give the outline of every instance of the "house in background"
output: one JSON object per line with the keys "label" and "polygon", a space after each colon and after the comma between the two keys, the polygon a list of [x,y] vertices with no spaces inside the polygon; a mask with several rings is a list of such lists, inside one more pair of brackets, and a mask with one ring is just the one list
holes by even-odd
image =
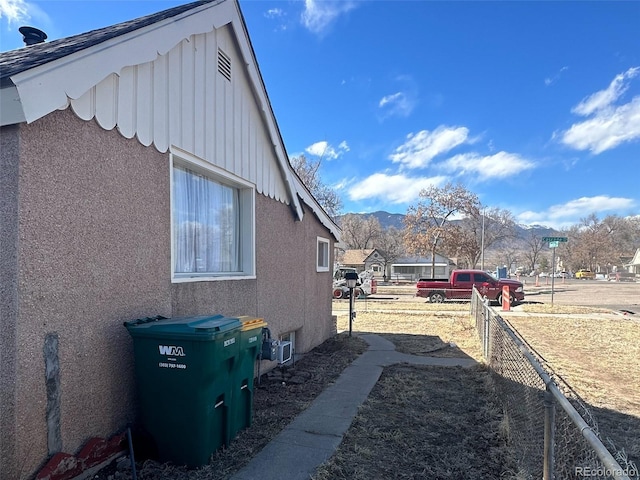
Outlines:
{"label": "house in background", "polygon": [[449,278],[452,263],[450,259],[436,253],[435,260],[435,275],[432,277],[432,272],[433,266],[432,257],[421,257],[419,256],[398,258],[391,264],[389,280],[393,282],[413,282],[421,278]]}
{"label": "house in background", "polygon": [[143,317],[215,314],[264,318],[274,336],[293,340],[296,352],[306,352],[336,333],[331,310],[331,270],[334,245],[340,232],[291,169],[237,0],[203,0],[96,31],[0,53],[0,298],[0,470],[3,478],[30,478],[54,453],[76,453],[90,438],[108,438],[136,419],[133,345],[123,322]]}
{"label": "house in background", "polygon": [[633,257],[629,262],[624,264],[624,268],[628,271],[627,272],[636,276],[640,276],[640,248],[638,248],[635,253]]}
{"label": "house in background", "polygon": [[344,251],[340,262],[341,266],[355,268],[358,272],[367,271],[372,271],[375,278],[382,278],[384,274],[384,268],[385,262],[384,253],[377,249],[349,249]]}

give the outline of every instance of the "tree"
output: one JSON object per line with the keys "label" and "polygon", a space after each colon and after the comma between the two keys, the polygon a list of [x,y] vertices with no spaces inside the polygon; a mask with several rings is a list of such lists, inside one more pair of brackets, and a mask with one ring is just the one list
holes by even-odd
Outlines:
{"label": "tree", "polygon": [[390,227],[386,230],[382,231],[381,235],[376,239],[375,248],[379,249],[383,256],[383,270],[384,274],[383,278],[386,282],[386,275],[388,267],[404,254],[403,239],[401,231],[394,227]]}
{"label": "tree", "polygon": [[[472,207],[465,217],[461,219],[456,228],[456,233],[447,244],[444,251],[451,256],[457,256],[462,258],[470,268],[476,268],[478,263],[482,258],[485,251],[499,245],[508,239],[515,238],[515,222],[511,212],[495,207],[488,208],[479,205]],[[484,270],[484,260],[481,266]]]}
{"label": "tree", "polygon": [[606,217],[601,221],[594,212],[586,217],[582,218],[579,224],[570,229],[569,243],[573,244],[568,258],[573,269],[587,268],[595,272],[604,271],[609,271],[612,265],[617,265],[624,248],[625,222],[622,218],[612,215]]}
{"label": "tree", "polygon": [[372,215],[366,216],[351,214],[346,214],[340,218],[339,224],[342,232],[341,240],[349,249],[358,249],[363,250],[369,248],[373,248],[382,233],[382,228],[378,220]]}
{"label": "tree", "polygon": [[[521,249],[510,244],[505,244],[496,248],[495,251],[494,260],[496,265],[505,265],[510,271],[515,265],[517,268],[520,259],[522,255]],[[519,272],[520,270],[516,270]]]}
{"label": "tree", "polygon": [[334,219],[338,216],[342,208],[342,201],[335,190],[322,182],[319,173],[322,157],[315,161],[307,159],[303,154],[299,156],[291,158],[290,162],[295,172],[301,180],[328,215]]}
{"label": "tree", "polygon": [[405,217],[405,231],[404,240],[407,250],[412,253],[423,255],[430,252],[432,261],[431,276],[435,279],[435,262],[436,250],[440,245],[444,246],[455,241],[459,228],[450,221],[455,215],[466,216],[479,207],[479,201],[477,195],[467,190],[464,186],[447,183],[443,188],[433,186],[422,190],[419,195],[420,201],[414,206],[410,206]]}
{"label": "tree", "polygon": [[548,272],[550,268],[548,258],[545,256],[541,256],[539,264],[541,273],[542,272]]}
{"label": "tree", "polygon": [[529,271],[535,271],[538,260],[545,245],[542,239],[543,237],[535,233],[531,232],[525,240],[526,246],[527,244],[527,249],[524,253],[524,258],[528,261]]}

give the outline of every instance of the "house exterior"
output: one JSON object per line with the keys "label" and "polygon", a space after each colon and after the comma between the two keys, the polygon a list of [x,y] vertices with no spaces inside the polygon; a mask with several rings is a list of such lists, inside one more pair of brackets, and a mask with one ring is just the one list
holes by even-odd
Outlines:
{"label": "house exterior", "polygon": [[291,169],[237,0],[207,0],[185,5],[125,23],[0,54],[0,327],[0,471],[5,479],[31,478],[54,453],[76,453],[91,438],[108,438],[136,420],[133,344],[122,322],[159,315],[167,317],[215,314],[264,318],[274,336],[293,340],[295,352],[306,352],[336,333],[331,314],[331,269],[334,245],[340,232]]}
{"label": "house exterior", "polygon": [[632,259],[627,263],[624,266],[628,273],[633,274],[640,277],[640,248],[638,248],[635,253]]}
{"label": "house exterior", "polygon": [[384,274],[384,270],[385,262],[384,253],[379,250],[374,248],[375,249],[351,249],[345,250],[342,258],[341,265],[347,267],[351,267],[356,269],[360,272],[365,271],[369,271],[373,272],[374,277],[382,278]]}
{"label": "house exterior", "polygon": [[[412,282],[416,281],[420,278],[432,278],[432,273],[433,264],[431,256],[427,257],[413,256],[415,257],[405,257],[399,258],[392,263],[389,280],[395,282],[400,282],[405,281]],[[448,278],[450,275],[450,267],[451,261],[447,258],[436,253],[435,260],[435,274],[433,278]]]}

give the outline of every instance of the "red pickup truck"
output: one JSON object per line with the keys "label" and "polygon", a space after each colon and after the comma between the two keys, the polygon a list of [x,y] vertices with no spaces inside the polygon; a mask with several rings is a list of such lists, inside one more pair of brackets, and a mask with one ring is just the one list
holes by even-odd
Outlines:
{"label": "red pickup truck", "polygon": [[511,305],[524,301],[524,291],[523,284],[519,281],[507,279],[497,279],[482,270],[453,270],[450,279],[420,279],[416,286],[417,290],[416,296],[427,298],[434,303],[440,303],[448,299],[470,299],[474,284],[480,293],[491,301],[495,301],[502,305],[502,298],[503,286],[508,286]]}

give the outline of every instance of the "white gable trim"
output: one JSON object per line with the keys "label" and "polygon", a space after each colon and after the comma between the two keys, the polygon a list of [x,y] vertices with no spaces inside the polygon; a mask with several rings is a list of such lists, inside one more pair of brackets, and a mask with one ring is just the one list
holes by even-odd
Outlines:
{"label": "white gable trim", "polygon": [[318,203],[317,201],[304,185],[297,175],[293,175],[297,191],[305,204],[308,205],[323,225],[329,230],[336,240],[336,243],[339,243],[341,238],[341,230]]}
{"label": "white gable trim", "polygon": [[[13,75],[11,79],[18,89],[26,121],[30,123],[58,109],[68,106],[67,99],[77,99],[112,73],[118,73],[126,66],[138,65],[155,60],[160,55],[164,55],[177,44],[194,34],[208,32],[232,21],[232,2],[225,1],[221,3],[206,4],[178,15],[106,41],[31,69]],[[215,13],[197,15],[209,9],[216,9]]]}
{"label": "white gable trim", "polygon": [[[143,145],[154,145],[160,152],[166,152],[171,145],[177,146],[254,183],[260,193],[293,206],[299,221],[304,217],[292,172],[236,0],[224,0],[204,5],[12,76],[18,99],[13,88],[2,89],[2,105],[12,99],[11,115],[2,115],[2,125],[24,121],[30,123],[58,109],[64,109],[71,105],[76,115],[85,120],[94,118],[105,130],[116,127],[127,138],[137,137]],[[209,82],[216,78],[216,47],[220,45],[238,52],[235,69],[248,79],[246,93],[241,94],[227,87],[213,87],[216,91],[211,94]],[[237,115],[224,141],[211,138],[216,120],[212,114],[216,100],[222,100],[228,94],[233,94],[234,108],[244,108],[246,112]],[[182,84],[192,85],[202,88],[183,88]],[[175,72],[185,71],[184,79]],[[13,99],[4,96],[13,92]],[[236,130],[244,132],[240,138]],[[202,61],[206,49],[206,61]]]}

